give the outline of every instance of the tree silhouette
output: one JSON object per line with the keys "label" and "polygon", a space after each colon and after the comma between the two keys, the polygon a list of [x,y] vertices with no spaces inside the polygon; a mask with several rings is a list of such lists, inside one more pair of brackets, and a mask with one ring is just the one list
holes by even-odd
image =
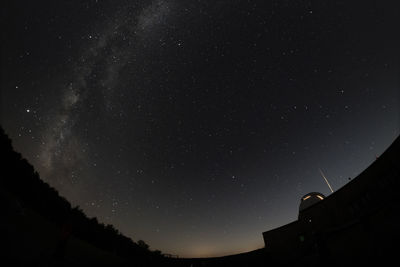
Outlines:
{"label": "tree silhouette", "polygon": [[99,248],[110,251],[122,257],[136,261],[149,262],[154,261],[154,255],[161,255],[161,251],[151,252],[148,245],[141,239],[136,243],[129,238],[121,234],[113,225],[100,223],[96,218],[88,218],[79,206],[73,207],[64,197],[60,196],[56,190],[40,179],[39,174],[35,171],[33,166],[17,152],[14,151],[11,140],[5,133],[0,125],[0,152],[1,166],[0,187],[4,190],[14,195],[20,201],[22,206],[34,210],[48,220],[54,223],[61,229],[66,226],[71,229],[72,234],[79,238],[88,242]]}
{"label": "tree silhouette", "polygon": [[143,240],[138,240],[140,241],[137,241],[138,246],[147,250],[149,249],[149,245],[144,242]]}

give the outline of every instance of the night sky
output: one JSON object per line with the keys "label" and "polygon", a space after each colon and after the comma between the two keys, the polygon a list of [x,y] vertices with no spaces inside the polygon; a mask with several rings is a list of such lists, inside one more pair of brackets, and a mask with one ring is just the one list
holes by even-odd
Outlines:
{"label": "night sky", "polygon": [[184,257],[199,257],[224,255],[252,250],[263,246],[262,232],[296,220],[301,196],[314,190],[329,196],[330,191],[319,170],[323,171],[335,191],[368,166],[387,148],[400,132],[400,51],[400,8],[384,1],[238,1],[152,0],[90,1],[11,1],[2,4],[1,85],[1,123],[18,151],[32,163],[43,179],[56,189],[74,205],[79,205],[89,217],[96,216],[102,222],[113,225],[135,241],[143,239],[154,249]]}

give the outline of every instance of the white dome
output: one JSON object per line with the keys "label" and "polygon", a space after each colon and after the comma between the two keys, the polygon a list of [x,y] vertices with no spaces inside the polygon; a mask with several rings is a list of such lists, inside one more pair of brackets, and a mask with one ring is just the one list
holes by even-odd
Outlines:
{"label": "white dome", "polygon": [[317,192],[312,192],[305,195],[301,198],[301,200],[299,208],[299,212],[311,206],[324,199],[326,197],[322,194]]}

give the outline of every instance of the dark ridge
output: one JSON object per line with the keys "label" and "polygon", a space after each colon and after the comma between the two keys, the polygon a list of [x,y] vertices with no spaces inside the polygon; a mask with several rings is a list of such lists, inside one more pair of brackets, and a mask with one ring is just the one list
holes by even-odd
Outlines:
{"label": "dark ridge", "polygon": [[[5,233],[5,240],[7,249],[6,258],[18,265],[34,261],[41,265],[48,263],[59,264],[67,262],[68,247],[71,240],[76,238],[96,248],[100,254],[108,254],[115,258],[111,265],[133,262],[148,265],[162,262],[164,258],[160,250],[150,251],[148,245],[142,240],[135,242],[120,233],[114,226],[101,223],[95,218],[88,218],[79,206],[74,207],[52,187],[40,179],[39,175],[31,164],[19,153],[14,151],[10,138],[5,134],[4,129],[0,126],[1,177],[0,182],[0,201],[3,208],[3,215],[5,220],[1,220],[1,228]],[[17,248],[24,248],[30,236],[38,235],[34,243],[41,255],[32,256],[32,258],[24,257],[27,253]],[[92,263],[101,265],[101,261]]]}
{"label": "dark ridge", "polygon": [[352,265],[373,263],[378,265],[396,258],[400,236],[397,228],[400,216],[398,212],[399,195],[396,191],[399,187],[400,171],[399,167],[400,143],[399,138],[369,167],[345,186],[323,200],[302,210],[298,221],[283,226],[263,233],[265,244],[265,248],[239,254],[210,258],[176,258],[158,251],[150,251],[148,245],[142,240],[135,242],[120,233],[111,225],[104,225],[95,218],[88,218],[79,207],[74,207],[53,188],[41,180],[31,164],[13,149],[11,141],[0,126],[0,151],[1,155],[0,202],[3,213],[0,225],[2,232],[2,241],[6,248],[0,262],[11,262],[12,266],[26,265],[33,266],[171,266],[179,267],[212,266],[318,266],[322,264],[330,266],[352,264]]}

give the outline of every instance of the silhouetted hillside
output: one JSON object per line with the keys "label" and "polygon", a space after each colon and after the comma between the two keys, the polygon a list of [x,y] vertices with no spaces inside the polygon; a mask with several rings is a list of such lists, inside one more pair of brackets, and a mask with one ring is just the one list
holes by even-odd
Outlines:
{"label": "silhouetted hillside", "polygon": [[[7,242],[15,242],[17,247],[24,244],[18,244],[18,238],[22,243],[30,227],[36,227],[41,228],[48,221],[56,227],[48,226],[48,232],[54,240],[54,246],[49,248],[51,256],[62,260],[66,243],[73,238],[81,239],[103,251],[107,251],[114,255],[130,262],[146,264],[158,263],[164,259],[159,251],[150,251],[144,241],[135,242],[123,235],[111,225],[105,225],[94,218],[88,218],[79,207],[74,207],[53,188],[41,180],[39,175],[31,164],[13,149],[11,141],[0,125],[0,141],[1,165],[0,196],[5,218],[1,223],[3,231],[7,229],[17,229],[17,225],[25,229],[20,229],[12,235],[12,230],[5,234]],[[9,256],[16,253],[10,247]],[[20,257],[24,256],[25,251],[20,251]],[[40,242],[41,236],[35,238]]]}
{"label": "silhouetted hillside", "polygon": [[323,200],[301,211],[305,219],[263,233],[267,247],[245,253],[221,257],[184,259],[163,257],[160,251],[150,251],[148,245],[140,239],[137,243],[120,233],[111,225],[104,225],[95,218],[88,218],[79,207],[74,207],[53,188],[41,180],[31,164],[13,149],[11,141],[0,126],[0,159],[1,164],[0,193],[0,207],[3,213],[0,221],[1,239],[7,250],[0,251],[5,255],[0,257],[0,265],[5,261],[12,261],[10,266],[25,264],[36,266],[160,266],[190,267],[199,266],[288,266],[296,265],[305,266],[314,266],[344,263],[375,263],[380,264],[386,261],[396,259],[399,236],[397,225],[399,221],[398,207],[400,200],[396,191],[399,186],[400,172],[398,162],[400,151],[400,139],[398,139],[369,167],[345,186]]}

